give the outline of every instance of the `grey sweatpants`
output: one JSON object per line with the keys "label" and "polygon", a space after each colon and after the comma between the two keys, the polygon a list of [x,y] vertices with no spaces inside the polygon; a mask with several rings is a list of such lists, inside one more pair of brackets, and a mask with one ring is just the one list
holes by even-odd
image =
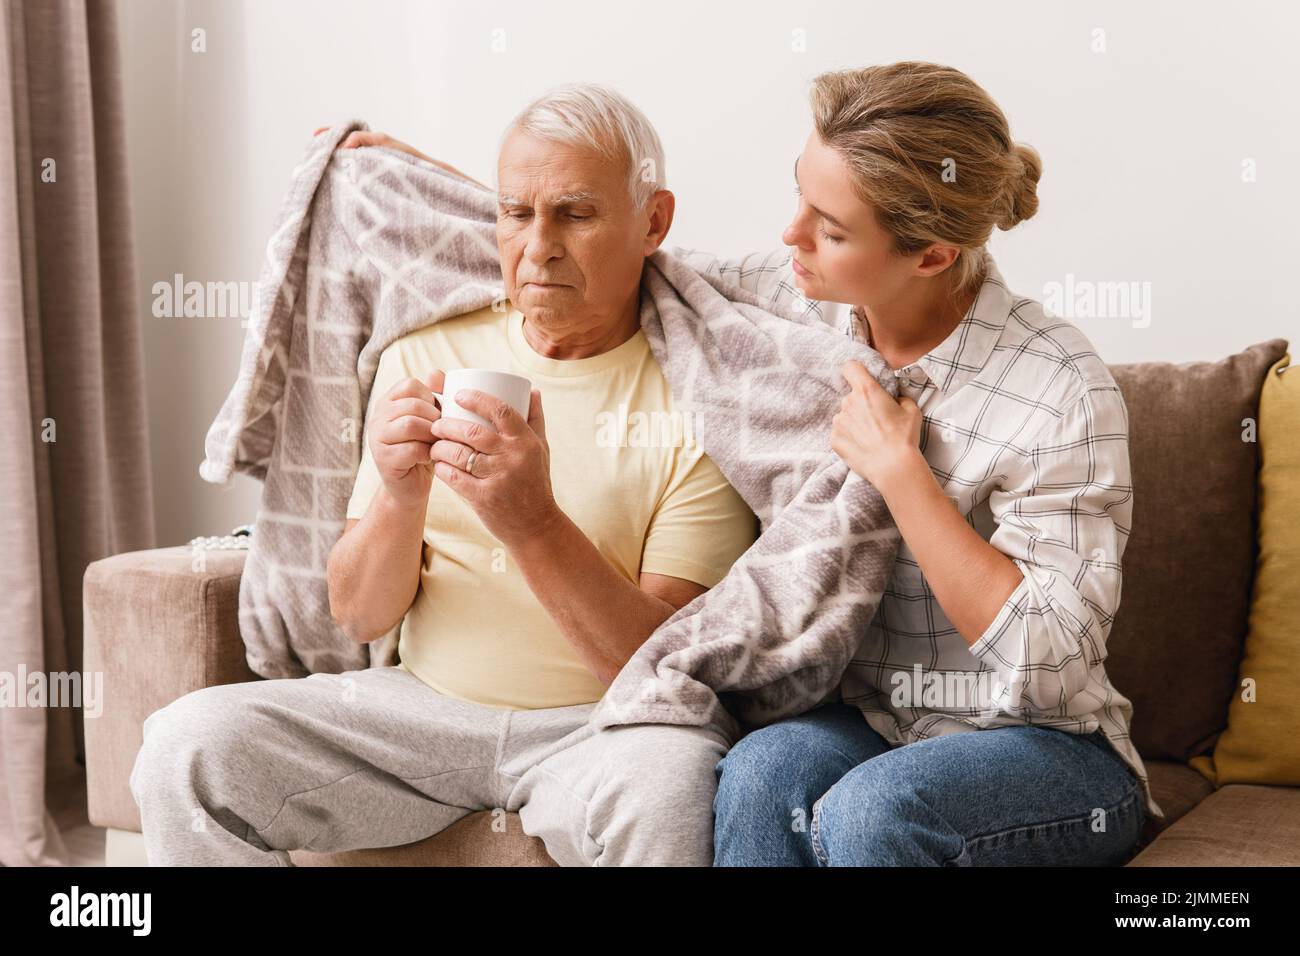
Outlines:
{"label": "grey sweatpants", "polygon": [[130,787],[140,809],[147,855],[151,865],[290,865],[289,848],[324,852],[408,844],[430,836],[472,811],[499,808],[519,813],[524,832],[542,839],[550,855],[562,865],[711,865],[716,766],[732,743],[719,728],[641,724],[593,731],[587,721],[595,703],[533,711],[495,708],[443,696],[400,667],[377,667],[342,673],[214,686],[195,691],[150,714],[143,724],[144,740],[130,777]]}

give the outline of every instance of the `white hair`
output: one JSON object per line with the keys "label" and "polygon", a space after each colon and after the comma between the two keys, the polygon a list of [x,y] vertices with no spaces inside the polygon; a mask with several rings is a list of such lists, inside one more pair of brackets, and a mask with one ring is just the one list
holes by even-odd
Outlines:
{"label": "white hair", "polygon": [[580,83],[563,86],[550,90],[524,108],[509,124],[502,135],[502,145],[513,130],[518,130],[548,141],[591,147],[612,161],[622,164],[627,171],[629,193],[637,210],[643,209],[655,191],[665,188],[665,168],[662,144],[655,129],[643,113],[625,97],[613,89],[595,84]]}

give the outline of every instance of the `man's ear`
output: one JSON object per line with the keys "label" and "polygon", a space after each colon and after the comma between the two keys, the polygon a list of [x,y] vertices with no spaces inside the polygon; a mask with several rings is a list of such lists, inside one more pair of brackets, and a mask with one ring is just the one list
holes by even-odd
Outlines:
{"label": "man's ear", "polygon": [[649,256],[657,250],[666,238],[672,223],[675,209],[675,196],[671,191],[664,189],[656,191],[647,202],[648,226],[644,243],[644,255]]}

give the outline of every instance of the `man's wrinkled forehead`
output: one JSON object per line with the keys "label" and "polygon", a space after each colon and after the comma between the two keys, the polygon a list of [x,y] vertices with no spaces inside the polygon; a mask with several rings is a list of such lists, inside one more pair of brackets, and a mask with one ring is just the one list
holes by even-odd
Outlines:
{"label": "man's wrinkled forehead", "polygon": [[501,205],[574,205],[601,201],[609,198],[612,191],[619,189],[615,164],[595,150],[528,137],[524,148],[512,147],[509,141],[503,147],[498,160],[498,197]]}

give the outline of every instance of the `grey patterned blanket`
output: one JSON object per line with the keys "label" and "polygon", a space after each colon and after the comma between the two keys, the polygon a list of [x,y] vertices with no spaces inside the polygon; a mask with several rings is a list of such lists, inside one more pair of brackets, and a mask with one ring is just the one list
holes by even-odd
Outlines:
{"label": "grey patterned blanket", "polygon": [[[364,647],[347,638],[330,617],[325,562],[340,533],[361,453],[362,424],[380,352],[393,340],[431,323],[483,307],[504,296],[494,234],[495,194],[402,152],[381,148],[334,151],[343,135],[366,125],[355,121],[316,136],[292,176],[289,192],[270,240],[236,381],[206,437],[202,478],[221,485],[239,471],[263,480],[263,495],[240,588],[240,624],[249,666],[263,677],[289,677],[395,663],[395,633]],[[648,259],[642,282],[641,323],[680,409],[692,416],[701,445],[761,520],[762,534],[719,584],[669,617],[631,658],[592,714],[596,727],[645,722],[756,727],[805,710],[832,695],[877,606],[899,544],[897,530],[877,489],[855,476],[829,448],[830,422],[846,389],[838,368],[848,359],[860,360],[892,395],[897,385],[877,352],[816,321],[775,313],[746,292],[703,276],[662,250]]]}

